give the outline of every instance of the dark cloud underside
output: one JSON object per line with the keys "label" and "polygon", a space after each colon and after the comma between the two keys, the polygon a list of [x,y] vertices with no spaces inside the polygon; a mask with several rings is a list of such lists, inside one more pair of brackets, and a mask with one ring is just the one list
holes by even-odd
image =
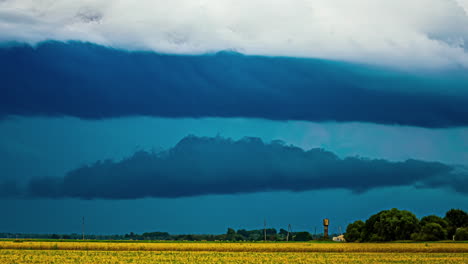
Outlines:
{"label": "dark cloud underside", "polygon": [[9,197],[15,197],[21,195],[21,191],[15,180],[0,180],[0,198]]}
{"label": "dark cloud underside", "polygon": [[443,88],[458,89],[466,85],[465,81],[458,79],[441,78],[436,81],[417,75],[404,74],[382,69],[321,60],[248,56],[225,52],[212,55],[188,56],[164,55],[147,52],[128,52],[95,45],[75,42],[66,43],[46,42],[34,48],[23,45],[0,48],[0,116],[21,115],[71,116],[93,119],[140,115],[167,117],[246,117],[279,120],[340,121],[358,121],[388,124],[401,124],[428,127],[468,126],[468,97],[415,92]]}
{"label": "dark cloud underside", "polygon": [[342,188],[357,192],[362,192],[375,188],[394,186],[412,186],[433,188],[450,187],[461,193],[468,194],[467,190],[453,185],[453,183],[468,185],[468,178],[466,173],[459,174],[453,167],[441,163],[412,160],[401,162],[390,162],[385,160],[354,158],[340,159],[333,153],[320,149],[312,149],[308,151],[276,141],[266,144],[257,138],[247,138],[237,141],[218,137],[210,138],[189,136],[180,141],[173,149],[159,153],[137,152],[133,156],[118,162],[110,161],[102,161],[70,171],[64,178],[36,178],[29,183],[27,195],[37,197],[71,197],[85,199],[130,199],[148,197],[164,197],[169,198],[216,194],[228,194],[270,191],[299,191]]}

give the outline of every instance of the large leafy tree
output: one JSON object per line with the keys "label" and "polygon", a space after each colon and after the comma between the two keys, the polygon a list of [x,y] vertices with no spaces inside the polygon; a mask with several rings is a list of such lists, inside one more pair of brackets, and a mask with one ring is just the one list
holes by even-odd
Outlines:
{"label": "large leafy tree", "polygon": [[444,219],[448,222],[449,226],[447,229],[449,238],[453,236],[458,228],[467,227],[468,227],[468,214],[462,210],[458,209],[450,209],[446,214]]}
{"label": "large leafy tree", "polygon": [[450,225],[451,226],[458,227],[456,228],[468,226],[468,214],[462,210],[458,209],[450,209],[446,214],[445,219]]}
{"label": "large leafy tree", "polygon": [[347,226],[346,232],[344,235],[346,241],[349,242],[358,242],[362,241],[362,232],[364,228],[365,223],[363,221],[359,220],[352,223]]}
{"label": "large leafy tree", "polygon": [[409,211],[394,209],[382,211],[370,217],[365,223],[363,231],[363,241],[384,241],[407,240],[411,239],[411,234],[419,231],[419,221],[415,215]]}
{"label": "large leafy tree", "polygon": [[434,223],[439,224],[442,228],[446,229],[448,226],[449,225],[447,221],[440,217],[435,215],[430,215],[422,218],[420,222],[420,225],[423,226],[430,223]]}
{"label": "large leafy tree", "polygon": [[435,241],[442,240],[446,239],[447,236],[447,232],[440,224],[436,223],[428,223],[423,226],[422,227],[420,232],[419,233],[415,233],[412,235],[412,239],[414,240],[429,241]]}

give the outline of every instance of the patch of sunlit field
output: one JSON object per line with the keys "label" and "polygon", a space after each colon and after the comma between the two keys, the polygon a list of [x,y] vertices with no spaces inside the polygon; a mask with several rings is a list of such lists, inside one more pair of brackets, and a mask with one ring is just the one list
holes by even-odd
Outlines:
{"label": "patch of sunlit field", "polygon": [[468,263],[468,243],[380,243],[376,244],[336,243],[114,243],[92,242],[26,242],[0,241],[0,263],[14,263],[18,264],[29,263],[98,263],[102,264],[113,263],[234,263],[429,263]]}

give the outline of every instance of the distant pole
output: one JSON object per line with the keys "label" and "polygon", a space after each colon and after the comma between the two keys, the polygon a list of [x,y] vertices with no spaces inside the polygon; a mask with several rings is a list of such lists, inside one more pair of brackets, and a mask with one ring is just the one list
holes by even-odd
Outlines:
{"label": "distant pole", "polygon": [[294,240],[294,236],[291,225],[289,225],[289,231],[288,229],[289,233],[290,231],[291,237],[292,242]]}
{"label": "distant pole", "polygon": [[266,219],[264,219],[264,242],[266,242]]}
{"label": "distant pole", "polygon": [[84,215],[82,218],[82,240],[85,240],[84,230],[85,220]]}
{"label": "distant pole", "polygon": [[314,239],[318,238],[317,237],[317,228],[315,225],[314,232]]}
{"label": "distant pole", "polygon": [[339,226],[339,231],[340,235],[343,235],[341,226]]}
{"label": "distant pole", "polygon": [[287,237],[287,241],[289,241],[289,237],[291,228],[291,226],[292,225],[288,224]]}

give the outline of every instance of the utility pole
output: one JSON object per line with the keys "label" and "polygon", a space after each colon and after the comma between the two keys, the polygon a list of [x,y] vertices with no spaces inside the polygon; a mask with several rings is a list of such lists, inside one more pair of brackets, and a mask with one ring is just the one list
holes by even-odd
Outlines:
{"label": "utility pole", "polygon": [[84,228],[85,224],[85,219],[83,215],[82,220],[82,240],[85,240]]}
{"label": "utility pole", "polygon": [[314,232],[314,239],[318,238],[317,237],[317,228],[315,225]]}
{"label": "utility pole", "polygon": [[288,225],[287,240],[288,242],[289,240],[289,236],[291,232],[291,226],[289,223]]}
{"label": "utility pole", "polygon": [[266,219],[264,219],[264,242],[266,242]]}

